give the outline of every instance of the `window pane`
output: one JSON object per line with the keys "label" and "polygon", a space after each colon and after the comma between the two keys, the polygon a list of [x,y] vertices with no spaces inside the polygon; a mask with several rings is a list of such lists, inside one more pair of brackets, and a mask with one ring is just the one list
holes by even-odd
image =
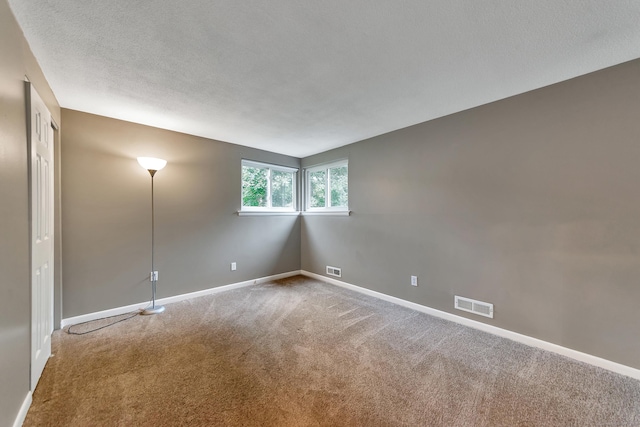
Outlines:
{"label": "window pane", "polygon": [[326,184],[325,182],[326,174],[325,170],[321,170],[309,173],[310,191],[309,199],[310,207],[314,208],[321,207],[325,207],[325,192]]}
{"label": "window pane", "polygon": [[283,207],[293,208],[293,198],[294,178],[294,174],[290,172],[271,170],[271,181],[272,189],[271,193],[272,203],[272,207],[284,208]]}
{"label": "window pane", "polygon": [[267,178],[269,169],[256,167],[242,166],[242,205],[249,207],[267,207],[267,188],[268,182]]}
{"label": "window pane", "polygon": [[347,166],[340,166],[342,167],[329,168],[330,180],[331,207],[348,207],[348,170]]}

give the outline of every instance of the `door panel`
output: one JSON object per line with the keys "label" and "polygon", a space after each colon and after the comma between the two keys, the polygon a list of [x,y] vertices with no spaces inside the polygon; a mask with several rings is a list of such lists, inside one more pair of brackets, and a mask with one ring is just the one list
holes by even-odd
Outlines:
{"label": "door panel", "polygon": [[31,243],[32,277],[31,291],[32,299],[32,310],[31,390],[34,391],[42,372],[51,353],[51,335],[53,331],[53,238],[53,156],[53,129],[51,125],[51,117],[45,105],[33,87],[31,85],[30,94],[31,127],[30,138],[31,168],[31,209],[32,239]]}

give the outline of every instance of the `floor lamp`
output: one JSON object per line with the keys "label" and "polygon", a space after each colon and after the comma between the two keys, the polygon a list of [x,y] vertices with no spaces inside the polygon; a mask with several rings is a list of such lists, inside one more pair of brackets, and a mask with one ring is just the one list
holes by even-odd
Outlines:
{"label": "floor lamp", "polygon": [[143,157],[138,157],[137,160],[140,165],[150,173],[151,177],[151,267],[150,280],[152,283],[152,306],[143,310],[141,314],[146,315],[162,313],[166,308],[163,306],[156,306],[156,286],[158,278],[158,274],[154,265],[154,188],[153,179],[156,172],[162,169],[166,166],[167,161],[159,158]]}

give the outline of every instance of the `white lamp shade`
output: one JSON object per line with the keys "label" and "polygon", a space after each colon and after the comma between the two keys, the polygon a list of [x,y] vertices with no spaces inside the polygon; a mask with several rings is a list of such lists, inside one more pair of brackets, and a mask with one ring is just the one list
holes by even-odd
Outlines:
{"label": "white lamp shade", "polygon": [[140,165],[147,170],[154,170],[158,171],[162,169],[167,165],[167,161],[162,159],[150,157],[138,157],[137,160]]}

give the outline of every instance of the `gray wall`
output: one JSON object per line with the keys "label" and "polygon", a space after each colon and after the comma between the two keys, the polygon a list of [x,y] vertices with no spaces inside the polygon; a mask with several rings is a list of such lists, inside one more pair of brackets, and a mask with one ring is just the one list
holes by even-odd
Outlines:
{"label": "gray wall", "polygon": [[[304,217],[302,224],[302,268],[322,275],[326,265],[342,267],[344,281],[458,315],[474,319],[634,367],[640,368],[640,195],[640,61],[634,61],[579,78],[303,159],[303,167],[348,156],[351,217]],[[494,303],[496,317],[492,320],[452,309],[454,294]],[[410,287],[410,275],[419,275],[419,288]]]}
{"label": "gray wall", "polygon": [[[145,301],[150,298],[150,176],[137,163],[136,156],[160,157],[168,160],[167,166],[155,175],[156,240],[156,268],[159,272],[158,298],[166,297],[300,269],[300,218],[296,216],[237,216],[241,201],[241,158],[295,167],[299,167],[300,159],[70,110],[63,109],[64,126],[62,183],[64,300],[64,318]],[[230,272],[230,262],[237,262],[237,271]]]}
{"label": "gray wall", "polygon": [[46,102],[55,120],[60,124],[60,109],[5,0],[0,0],[0,98],[0,393],[0,426],[12,425],[23,401],[29,390],[30,360],[30,288],[28,194],[28,168],[26,122],[26,103],[24,81],[26,74]]}

